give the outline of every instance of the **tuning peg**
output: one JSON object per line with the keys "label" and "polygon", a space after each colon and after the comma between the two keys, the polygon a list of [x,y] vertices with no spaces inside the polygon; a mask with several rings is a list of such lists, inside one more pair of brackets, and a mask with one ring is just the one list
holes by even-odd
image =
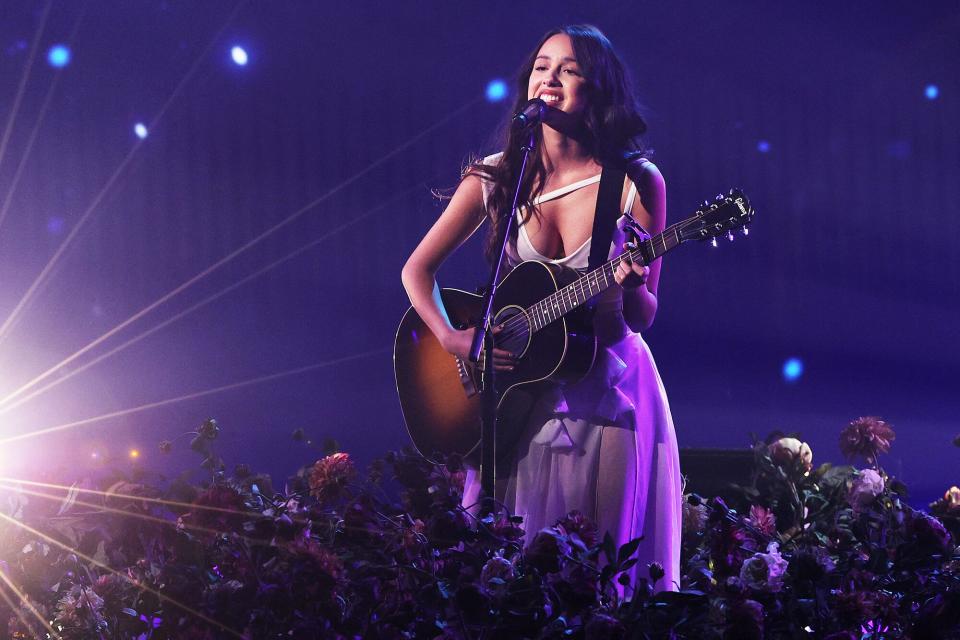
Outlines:
{"label": "tuning peg", "polygon": [[713,237],[711,240],[711,246],[713,247],[717,247],[718,245],[716,237]]}
{"label": "tuning peg", "polygon": [[718,193],[716,197],[717,202],[718,201],[722,201],[724,199],[724,195],[719,193]]}
{"label": "tuning peg", "polygon": [[744,226],[742,229],[742,234],[743,236],[747,236],[749,235],[749,231],[748,227]]}
{"label": "tuning peg", "polygon": [[709,207],[710,204],[708,200],[704,200],[701,205],[702,209],[703,208]]}
{"label": "tuning peg", "polygon": [[727,238],[730,242],[734,241],[735,236],[734,235],[732,231],[728,230],[727,234]]}

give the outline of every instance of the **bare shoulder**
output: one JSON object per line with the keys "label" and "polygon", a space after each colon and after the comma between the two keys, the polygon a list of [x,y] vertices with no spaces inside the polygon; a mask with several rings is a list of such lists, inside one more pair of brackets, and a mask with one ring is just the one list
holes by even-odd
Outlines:
{"label": "bare shoulder", "polygon": [[627,167],[627,173],[630,178],[636,185],[642,196],[651,196],[655,197],[658,195],[662,197],[665,193],[665,184],[664,179],[659,169],[654,162],[642,157],[629,163]]}

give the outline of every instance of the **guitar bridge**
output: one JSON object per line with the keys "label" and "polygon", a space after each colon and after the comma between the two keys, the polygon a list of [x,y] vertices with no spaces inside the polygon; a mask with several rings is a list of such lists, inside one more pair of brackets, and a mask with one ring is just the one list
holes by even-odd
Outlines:
{"label": "guitar bridge", "polygon": [[455,356],[459,378],[468,398],[478,394],[479,392],[477,385],[473,378],[471,369],[459,356]]}

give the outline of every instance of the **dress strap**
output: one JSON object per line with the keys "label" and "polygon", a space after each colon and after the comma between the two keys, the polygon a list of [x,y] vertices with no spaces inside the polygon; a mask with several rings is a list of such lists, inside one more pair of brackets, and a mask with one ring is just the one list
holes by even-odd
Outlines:
{"label": "dress strap", "polygon": [[560,188],[541,195],[534,200],[533,204],[536,205],[555,199],[581,188],[600,181],[601,173],[597,175],[575,182]]}
{"label": "dress strap", "polygon": [[627,214],[631,212],[633,207],[634,202],[638,192],[636,185],[631,179],[630,181],[630,186],[626,200],[623,212],[621,213]]}

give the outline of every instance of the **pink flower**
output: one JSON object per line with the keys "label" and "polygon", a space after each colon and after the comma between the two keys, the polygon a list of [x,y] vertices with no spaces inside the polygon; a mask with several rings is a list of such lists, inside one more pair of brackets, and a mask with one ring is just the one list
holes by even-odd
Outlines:
{"label": "pink flower", "polygon": [[850,460],[861,456],[868,464],[875,465],[879,454],[888,452],[892,442],[895,438],[895,433],[891,426],[879,418],[870,416],[871,417],[861,417],[851,422],[840,434],[839,446],[842,454]]}
{"label": "pink flower", "polygon": [[869,506],[884,491],[885,485],[883,477],[873,469],[866,469],[859,472],[853,480],[848,492],[847,497],[849,504],[853,507],[855,511],[859,511]]}
{"label": "pink flower", "polygon": [[782,467],[790,467],[796,464],[800,466],[804,472],[809,472],[812,468],[812,451],[808,444],[795,438],[784,437],[771,443],[768,447],[768,451],[773,461]]}
{"label": "pink flower", "polygon": [[769,510],[759,505],[751,505],[750,513],[746,520],[748,524],[756,529],[765,536],[770,537],[775,536],[777,532],[775,515]]}
{"label": "pink flower", "polygon": [[311,467],[309,475],[309,485],[311,494],[323,502],[334,500],[340,496],[347,485],[356,475],[355,467],[348,453],[339,452],[327,456],[319,460]]}
{"label": "pink flower", "polygon": [[572,510],[555,524],[563,529],[563,531],[569,535],[576,535],[588,547],[593,547],[597,541],[597,526],[587,517],[577,510]]}
{"label": "pink flower", "polygon": [[767,553],[757,553],[743,563],[740,574],[740,580],[746,586],[759,591],[778,592],[782,587],[783,576],[786,571],[788,563],[780,554],[778,550],[778,543],[772,541],[768,546]]}

